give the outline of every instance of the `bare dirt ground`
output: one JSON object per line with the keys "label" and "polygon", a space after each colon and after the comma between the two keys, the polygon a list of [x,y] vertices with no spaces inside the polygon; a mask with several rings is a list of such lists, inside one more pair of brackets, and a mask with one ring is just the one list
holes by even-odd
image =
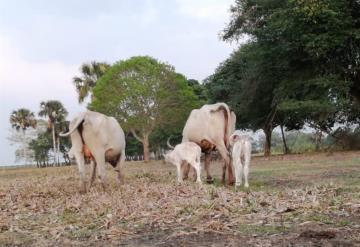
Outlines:
{"label": "bare dirt ground", "polygon": [[[114,171],[109,167],[110,192],[104,193],[98,181],[87,194],[78,194],[78,174],[75,166],[69,167],[37,169],[26,168],[0,170],[0,246],[360,246],[360,152],[342,152],[344,153],[277,156],[269,158],[257,157],[253,159],[250,170],[250,190],[223,186],[217,179],[214,184],[197,185],[192,180],[177,186],[175,167],[158,162],[143,163],[130,162],[125,165],[125,183],[119,188],[115,186]],[[216,161],[211,167],[215,177],[219,178],[221,165]]]}

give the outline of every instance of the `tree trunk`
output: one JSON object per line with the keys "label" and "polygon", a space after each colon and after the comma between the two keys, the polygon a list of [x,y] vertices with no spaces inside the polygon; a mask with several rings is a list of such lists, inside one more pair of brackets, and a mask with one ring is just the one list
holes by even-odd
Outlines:
{"label": "tree trunk", "polygon": [[143,145],[143,149],[144,155],[143,155],[145,163],[146,162],[150,161],[149,160],[149,134],[144,134]]}
{"label": "tree trunk", "polygon": [[60,137],[58,137],[57,140],[57,161],[59,167],[60,165]]}
{"label": "tree trunk", "polygon": [[265,134],[264,153],[264,156],[270,156],[271,152],[271,142],[272,128],[265,128],[267,129],[263,129],[263,130]]}
{"label": "tree trunk", "polygon": [[55,166],[57,162],[56,155],[57,157],[56,153],[57,154],[56,146],[55,131],[55,127],[53,123],[52,126],[52,134],[53,144],[54,160],[54,166]]}
{"label": "tree trunk", "polygon": [[136,139],[143,144],[143,157],[145,162],[148,162],[149,160],[149,136],[151,132],[152,131],[148,132],[144,131],[143,136],[143,138],[141,138],[139,137],[134,129],[130,129],[131,132]]}
{"label": "tree trunk", "polygon": [[316,130],[315,135],[315,149],[316,151],[320,151],[321,140],[322,136],[322,131],[320,130]]}
{"label": "tree trunk", "polygon": [[282,137],[284,150],[284,154],[288,154],[289,153],[289,149],[287,145],[285,136],[283,128],[283,125],[280,125],[280,126]]}
{"label": "tree trunk", "polygon": [[23,131],[23,151],[22,149],[23,153],[24,164],[25,166],[27,161],[26,150],[26,134],[24,129]]}

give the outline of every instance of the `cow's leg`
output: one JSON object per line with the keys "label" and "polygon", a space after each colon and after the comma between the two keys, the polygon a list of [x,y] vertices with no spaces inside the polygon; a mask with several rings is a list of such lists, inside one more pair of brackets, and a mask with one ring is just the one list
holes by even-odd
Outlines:
{"label": "cow's leg", "polygon": [[226,167],[228,171],[228,183],[229,185],[233,185],[234,183],[234,178],[232,170],[231,162],[230,157],[228,153],[227,149],[224,144],[221,144],[217,146],[217,148],[220,154],[225,161],[225,162],[223,166],[223,175],[222,173],[223,182],[225,182],[225,179]]}
{"label": "cow's leg", "polygon": [[85,162],[84,157],[82,151],[83,150],[78,150],[74,151],[79,173],[80,177],[80,193],[86,193],[87,189],[86,182]]}
{"label": "cow's leg", "polygon": [[205,164],[205,168],[207,179],[206,178],[207,183],[211,183],[213,182],[212,175],[211,177],[209,168],[210,164],[211,158],[211,153],[205,153],[204,164]]}
{"label": "cow's leg", "polygon": [[125,150],[122,150],[121,155],[117,163],[115,169],[116,174],[117,172],[117,182],[119,186],[123,181],[123,179],[122,168],[125,162],[125,158],[126,158],[125,154]]}
{"label": "cow's leg", "polygon": [[93,160],[92,159],[90,164],[91,166],[91,178],[89,188],[91,187],[96,177],[96,162]]}
{"label": "cow's leg", "polygon": [[182,166],[182,168],[183,180],[185,180],[189,177],[188,176],[190,169],[190,165],[189,163],[184,161],[182,164],[181,168]]}
{"label": "cow's leg", "polygon": [[106,188],[107,190],[106,172],[105,152],[104,151],[100,149],[96,149],[96,152],[93,152],[93,156],[95,157],[95,161],[97,164],[97,170],[101,180],[102,186],[105,192]]}

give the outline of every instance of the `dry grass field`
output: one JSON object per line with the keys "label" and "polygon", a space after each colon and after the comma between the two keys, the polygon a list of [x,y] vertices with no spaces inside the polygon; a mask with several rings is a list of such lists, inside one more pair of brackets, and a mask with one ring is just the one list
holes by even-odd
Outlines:
{"label": "dry grass field", "polygon": [[[177,186],[175,167],[158,162],[145,163],[137,162],[127,162],[125,168],[125,183],[120,188],[116,187],[114,173],[109,166],[108,172],[111,190],[105,194],[98,180],[87,194],[79,194],[78,189],[79,178],[75,166],[69,167],[36,169],[29,168],[0,170],[0,246],[360,246],[360,152],[346,152],[344,153],[277,156],[269,158],[257,157],[253,159],[250,171],[250,189],[246,190],[223,186],[217,178],[213,184],[196,185],[192,180]],[[220,178],[220,164],[213,162],[211,167],[215,177]]]}

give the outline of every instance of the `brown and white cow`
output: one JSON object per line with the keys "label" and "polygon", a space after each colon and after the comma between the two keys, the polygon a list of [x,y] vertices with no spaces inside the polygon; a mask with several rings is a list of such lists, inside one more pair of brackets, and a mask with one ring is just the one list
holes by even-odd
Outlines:
{"label": "brown and white cow", "polygon": [[[188,142],[188,141],[197,143],[205,154],[205,169],[207,176],[207,181],[211,183],[212,179],[209,169],[209,165],[211,160],[211,151],[218,150],[225,162],[223,166],[222,182],[225,183],[226,168],[228,171],[228,184],[234,184],[234,179],[228,151],[229,143],[229,138],[235,129],[236,118],[235,114],[231,112],[227,104],[223,103],[217,103],[215,104],[208,104],[203,106],[199,109],[192,110],[183,129],[183,137],[182,142]],[[184,171],[184,176],[187,178],[190,167],[188,165]]]}

